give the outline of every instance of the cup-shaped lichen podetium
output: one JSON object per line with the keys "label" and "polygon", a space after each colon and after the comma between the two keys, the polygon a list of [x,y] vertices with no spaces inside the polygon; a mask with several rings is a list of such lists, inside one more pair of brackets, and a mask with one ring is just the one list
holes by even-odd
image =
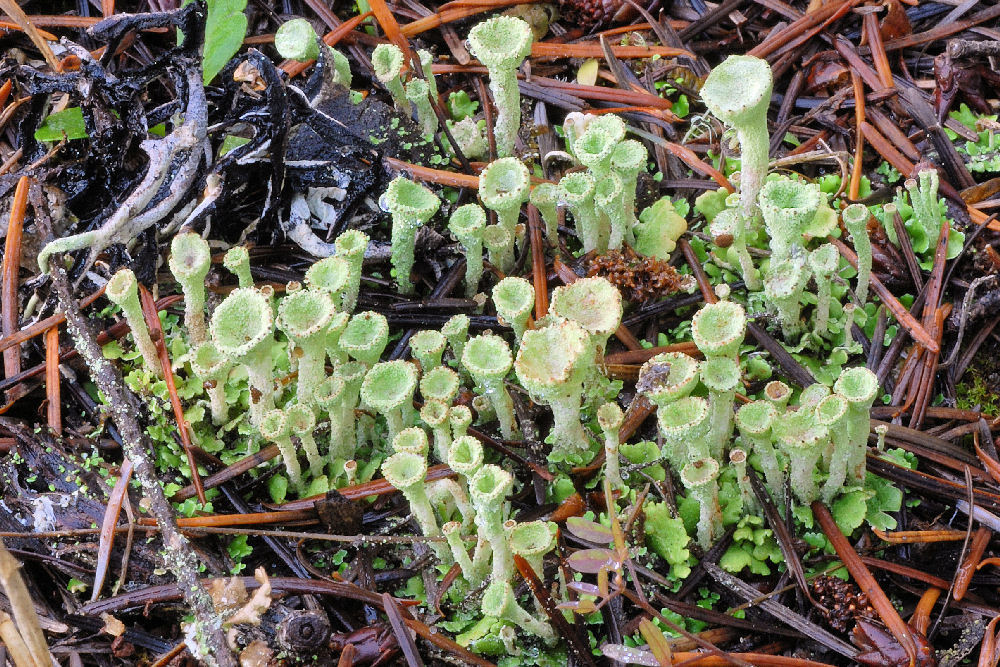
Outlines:
{"label": "cup-shaped lichen podetium", "polygon": [[249,252],[245,246],[234,246],[225,253],[223,260],[223,266],[237,277],[239,287],[244,288],[252,287],[254,284],[250,269],[249,260]]}
{"label": "cup-shaped lichen podetium", "polygon": [[614,172],[608,172],[596,183],[594,197],[595,205],[602,214],[602,235],[600,239],[598,250],[603,251],[609,248],[613,250],[620,249],[626,233],[629,229],[630,222],[625,213],[623,201],[623,186],[620,176]]}
{"label": "cup-shaped lichen podetium", "polygon": [[405,89],[406,99],[413,104],[417,111],[417,117],[424,137],[433,137],[438,127],[438,118],[432,107],[428,82],[424,79],[414,78],[406,84]]}
{"label": "cup-shaped lichen podetium", "polygon": [[817,421],[828,429],[832,440],[833,448],[829,456],[825,456],[828,460],[828,477],[822,488],[821,493],[824,502],[830,503],[843,489],[852,455],[849,436],[849,430],[847,425],[849,405],[846,399],[838,394],[833,394],[826,397],[816,405],[815,412]]}
{"label": "cup-shaped lichen podetium", "polygon": [[751,56],[731,56],[712,70],[700,92],[703,101],[712,114],[736,130],[740,146],[740,206],[744,231],[754,222],[757,196],[768,170],[769,136],[767,125],[767,112],[771,98],[773,78],[767,61]]}
{"label": "cup-shaped lichen podetium", "polygon": [[298,291],[284,297],[279,303],[278,326],[294,343],[297,351],[297,366],[298,370],[296,396],[300,403],[311,403],[316,386],[325,378],[326,344],[326,329],[335,313],[335,307],[332,299],[327,293],[319,290],[306,289]]}
{"label": "cup-shaped lichen podetium", "polygon": [[276,444],[281,454],[289,480],[293,487],[300,492],[303,488],[303,483],[300,466],[297,457],[296,449],[291,442],[288,421],[285,411],[280,409],[271,409],[264,413],[260,420],[259,429],[261,436],[266,440]]}
{"label": "cup-shaped lichen podetium", "polygon": [[842,211],[842,219],[854,245],[857,257],[858,266],[857,285],[855,293],[862,304],[866,303],[873,260],[873,252],[867,226],[871,215],[866,205],[862,204],[851,204]]}
{"label": "cup-shaped lichen podetium", "polygon": [[316,60],[319,55],[319,50],[316,33],[309,21],[303,18],[298,18],[287,21],[280,26],[274,36],[274,46],[282,57],[302,62]]}
{"label": "cup-shaped lichen podetium", "polygon": [[531,311],[535,304],[535,297],[533,285],[524,278],[516,277],[506,277],[497,283],[492,292],[492,297],[500,322],[509,326],[513,329],[516,341],[519,343],[526,329]]}
{"label": "cup-shaped lichen podetium", "polygon": [[700,375],[700,363],[691,356],[676,352],[667,352],[656,355],[643,364],[640,369],[637,390],[644,395],[657,407],[663,407],[672,402],[687,396],[697,387]]}
{"label": "cup-shaped lichen podetium", "polygon": [[467,298],[471,298],[476,294],[483,269],[483,231],[486,226],[486,215],[484,210],[476,204],[466,204],[457,208],[452,214],[449,220],[449,230],[459,241],[465,250],[466,260],[465,283],[466,288],[465,293]]}
{"label": "cup-shaped lichen podetium", "polygon": [[[401,492],[408,502],[411,510],[424,536],[429,537],[442,535],[427,494],[425,478],[427,470],[427,458],[411,452],[399,452],[389,457],[382,463],[381,470],[386,481]],[[431,546],[440,561],[447,566],[452,562],[451,552],[447,545],[432,541]]]}
{"label": "cup-shaped lichen podetium", "polygon": [[721,460],[732,436],[734,415],[733,410],[736,390],[740,385],[740,370],[739,363],[731,357],[715,357],[705,361],[701,368],[701,381],[709,389],[709,427],[708,442],[710,455],[717,459]]}
{"label": "cup-shaped lichen podetium", "polygon": [[587,126],[583,134],[574,141],[573,151],[579,161],[585,166],[589,168],[595,179],[599,180],[604,178],[608,173],[610,169],[611,156],[618,142],[607,130],[597,125],[597,118]]}
{"label": "cup-shaped lichen podetium", "polygon": [[410,111],[409,102],[406,98],[401,79],[404,61],[404,56],[401,50],[395,44],[380,44],[374,49],[371,59],[373,69],[377,79],[383,84],[390,93],[397,109],[408,115]]}
{"label": "cup-shaped lichen podetium", "polygon": [[617,144],[612,154],[611,161],[611,168],[621,177],[623,192],[622,203],[627,222],[624,240],[630,244],[634,243],[632,228],[636,221],[635,202],[638,174],[645,168],[648,157],[648,152],[642,143],[632,139],[628,139]]}
{"label": "cup-shaped lichen podetium", "polygon": [[343,289],[340,306],[345,312],[352,313],[356,305],[362,275],[363,261],[369,242],[368,235],[358,230],[347,230],[339,235],[334,243],[337,257],[341,257],[347,261],[349,269],[349,275],[347,283]]}
{"label": "cup-shaped lichen podetium", "polygon": [[351,277],[351,268],[349,263],[345,258],[338,256],[324,258],[314,263],[305,273],[305,283],[311,289],[327,293],[336,305],[341,304],[343,295],[347,288]]}
{"label": "cup-shaped lichen podetium", "polygon": [[722,534],[722,514],[718,497],[718,485],[716,481],[720,467],[717,459],[706,457],[694,461],[685,465],[681,471],[681,479],[687,491],[696,502],[699,508],[699,518],[697,528],[698,541],[703,549],[709,549]]}
{"label": "cup-shaped lichen podetium", "polygon": [[392,439],[391,445],[394,452],[408,452],[420,455],[426,459],[429,449],[429,441],[426,433],[422,427],[410,427],[402,430]]}
{"label": "cup-shaped lichen podetium", "polygon": [[513,488],[513,476],[498,466],[491,464],[485,464],[469,479],[469,494],[476,512],[475,523],[479,530],[479,535],[489,542],[492,552],[492,581],[509,581],[513,574],[513,562],[511,550],[503,527],[507,497]]}
{"label": "cup-shaped lichen podetium", "polygon": [[445,402],[435,399],[425,401],[419,412],[420,419],[432,429],[434,444],[434,453],[438,460],[443,462],[447,461],[452,439],[449,421],[449,407]]}
{"label": "cup-shaped lichen podetium", "polygon": [[205,308],[205,279],[211,266],[211,255],[208,243],[197,234],[188,232],[176,235],[171,242],[171,249],[168,264],[172,274],[181,286],[185,302],[184,324],[186,329],[189,343],[193,347],[204,343],[206,339]]}
{"label": "cup-shaped lichen podetium", "polygon": [[544,581],[543,557],[555,547],[556,525],[545,521],[529,521],[531,522],[516,523],[508,532],[508,538],[513,554],[521,556],[526,560],[540,580]]}
{"label": "cup-shaped lichen podetium", "polygon": [[509,157],[496,160],[487,165],[480,175],[479,197],[485,207],[497,213],[498,223],[514,235],[517,222],[522,204],[529,199],[530,176],[527,167],[517,158]]}
{"label": "cup-shaped lichen podetium", "polygon": [[559,317],[576,322],[589,334],[592,353],[591,360],[598,360],[602,358],[609,338],[620,326],[623,309],[621,294],[615,286],[604,277],[596,276],[577,280],[571,284],[554,288],[551,299],[551,311]]}
{"label": "cup-shaped lichen podetium", "polygon": [[498,157],[512,156],[515,141],[521,122],[520,99],[516,71],[531,50],[532,34],[529,24],[516,17],[501,15],[483,21],[472,28],[468,37],[469,50],[489,70],[490,88],[497,110],[494,132]]}
{"label": "cup-shaped lichen podetium", "polygon": [[844,371],[834,385],[834,391],[844,397],[848,402],[847,427],[851,453],[848,464],[848,478],[852,483],[863,484],[865,477],[865,454],[867,450],[867,440],[870,428],[870,411],[879,388],[877,376],[867,368],[859,366]]}
{"label": "cup-shaped lichen podetium", "polygon": [[480,390],[489,400],[497,416],[501,433],[506,440],[513,440],[519,433],[515,423],[512,400],[504,385],[504,379],[511,368],[513,361],[509,345],[501,338],[490,333],[471,338],[465,346],[461,362],[476,382]]}
{"label": "cup-shaped lichen podetium", "polygon": [[515,257],[514,246],[515,236],[504,226],[498,224],[485,227],[482,234],[483,243],[487,249],[490,263],[503,273],[509,273],[514,267]]}
{"label": "cup-shaped lichen podetium", "polygon": [[224,386],[232,365],[226,356],[222,355],[211,341],[206,341],[194,349],[190,358],[192,370],[197,377],[204,383],[209,400],[213,424],[220,425],[226,421],[228,409],[225,393]]}
{"label": "cup-shaped lichen podetium", "polygon": [[506,621],[523,630],[542,638],[548,644],[555,644],[558,638],[551,626],[546,622],[538,619],[522,608],[515,599],[513,589],[509,581],[494,579],[487,588],[483,595],[481,602],[481,611],[484,617],[496,618]]}
{"label": "cup-shaped lichen podetium", "polygon": [[813,318],[813,331],[815,335],[823,337],[827,335],[828,331],[831,297],[831,280],[839,265],[840,256],[836,246],[830,243],[825,243],[809,253],[808,263],[815,280],[817,288],[817,300]]}
{"label": "cup-shaped lichen podetium", "polygon": [[440,365],[422,374],[419,386],[421,394],[425,401],[438,400],[450,406],[460,387],[460,381],[457,373],[446,366]]}
{"label": "cup-shaped lichen podetium", "polygon": [[560,198],[560,191],[557,185],[550,183],[541,183],[533,188],[529,196],[530,203],[536,207],[541,215],[545,228],[546,238],[553,247],[558,247],[558,206]]}
{"label": "cup-shaped lichen podetium", "polygon": [[590,252],[597,249],[600,241],[601,223],[594,200],[596,181],[590,173],[581,171],[568,173],[560,179],[559,186],[562,197],[573,216],[577,234],[581,241],[585,252]]}
{"label": "cup-shaped lichen podetium", "polygon": [[398,360],[375,364],[366,374],[361,387],[361,398],[363,402],[384,416],[388,426],[388,436],[390,440],[405,427],[412,423],[412,398],[417,386],[417,371],[414,365],[405,361]]}
{"label": "cup-shaped lichen podetium", "polygon": [[130,329],[137,349],[140,353],[144,364],[148,372],[159,377],[163,375],[156,348],[151,339],[143,314],[138,292],[138,284],[134,274],[130,269],[124,268],[116,272],[108,282],[105,294],[107,298],[120,307]]}
{"label": "cup-shaped lichen podetium", "polygon": [[772,425],[772,433],[789,458],[789,480],[792,491],[799,501],[807,505],[819,497],[818,489],[813,474],[823,450],[829,441],[829,433],[826,427],[820,424],[816,417],[815,408],[802,408],[797,411],[787,413]]}
{"label": "cup-shaped lichen podetium", "polygon": [[427,373],[436,368],[441,366],[443,353],[447,344],[447,339],[440,331],[430,329],[417,332],[410,338],[410,346],[413,357],[417,360],[420,365],[422,373]]}
{"label": "cup-shaped lichen podetium", "polygon": [[621,489],[625,486],[620,473],[619,450],[620,438],[619,433],[621,425],[624,420],[624,414],[620,406],[615,401],[610,401],[599,406],[597,413],[598,423],[604,436],[606,461],[605,468],[605,476],[613,488]]}
{"label": "cup-shaped lichen podetium", "polygon": [[379,360],[387,344],[389,330],[387,318],[379,313],[370,310],[354,315],[347,324],[339,338],[339,347],[354,359],[370,367]]}
{"label": "cup-shaped lichen podetium", "polygon": [[594,363],[586,358],[590,351],[589,335],[578,323],[568,320],[563,320],[540,329],[526,331],[517,354],[515,369],[517,377],[535,401],[551,406],[554,422],[549,438],[553,445],[551,458],[560,459],[578,456],[589,448],[589,437],[580,420],[580,411],[583,394],[583,383],[588,367]]}
{"label": "cup-shaped lichen podetium", "polygon": [[746,315],[742,306],[737,303],[729,301],[721,301],[716,303],[707,304],[695,314],[692,320],[692,336],[697,347],[708,358],[719,356],[735,357],[744,338],[746,330]]}
{"label": "cup-shaped lichen podetium", "polygon": [[[745,449],[751,450],[757,454],[766,482],[775,498],[784,499],[784,474],[772,441],[771,432],[772,426],[779,414],[774,405],[767,401],[754,401],[740,407],[736,414],[736,424]],[[782,505],[783,501],[777,504]]]}
{"label": "cup-shaped lichen podetium", "polygon": [[779,380],[774,380],[766,384],[764,388],[764,398],[775,407],[778,411],[784,411],[787,406],[792,394],[792,389],[785,383]]}
{"label": "cup-shaped lichen podetium", "polygon": [[274,328],[273,313],[269,300],[263,293],[253,288],[238,288],[227,296],[212,314],[209,328],[212,341],[218,351],[232,362],[243,364],[247,369],[250,388],[251,423],[258,426],[263,414],[274,407],[274,379],[272,373],[271,346]]}
{"label": "cup-shaped lichen podetium", "polygon": [[458,314],[451,317],[442,327],[441,331],[448,340],[448,344],[452,354],[456,360],[460,360],[466,343],[468,338],[468,332],[470,324],[470,320],[468,316],[464,314]]}
{"label": "cup-shaped lichen podetium", "polygon": [[484,454],[482,445],[476,437],[464,435],[454,438],[448,453],[447,463],[451,469],[468,482],[482,467]]}
{"label": "cup-shaped lichen podetium", "polygon": [[803,290],[809,276],[805,270],[805,257],[802,250],[798,249],[791,257],[771,264],[764,281],[764,293],[767,300],[775,307],[781,326],[783,336],[790,342],[802,331],[801,311],[802,305],[801,299]]}
{"label": "cup-shaped lichen podetium", "polygon": [[687,462],[708,456],[709,449],[707,440],[709,404],[704,398],[687,396],[657,409],[657,421],[664,440],[664,454],[676,470],[682,468]]}
{"label": "cup-shaped lichen podetium", "polygon": [[803,232],[816,215],[818,209],[822,202],[822,195],[818,185],[806,183],[785,177],[779,177],[768,181],[760,189],[758,200],[770,241],[771,257],[772,266],[788,258],[793,247],[803,247]]}
{"label": "cup-shaped lichen podetium", "polygon": [[309,463],[311,476],[315,479],[323,473],[324,462],[320,455],[313,435],[316,425],[316,414],[308,404],[297,403],[286,408],[286,416],[289,432],[299,440],[306,455]]}
{"label": "cup-shaped lichen podetium", "polygon": [[398,176],[389,185],[384,196],[385,205],[392,218],[392,247],[390,259],[400,291],[404,294],[411,294],[414,290],[410,275],[414,261],[414,248],[417,229],[428,221],[437,211],[441,202],[432,191],[422,185]]}

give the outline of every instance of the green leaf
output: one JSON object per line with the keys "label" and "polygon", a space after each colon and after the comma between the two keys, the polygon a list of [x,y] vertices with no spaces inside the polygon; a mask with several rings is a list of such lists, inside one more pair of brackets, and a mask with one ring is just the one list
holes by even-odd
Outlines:
{"label": "green leaf", "polygon": [[71,578],[67,584],[67,590],[71,593],[82,593],[88,588],[88,584],[80,580],[75,578]]}
{"label": "green leaf", "polygon": [[733,544],[729,547],[719,560],[719,566],[728,572],[734,573],[738,573],[750,565],[753,561],[751,553],[742,545]]}
{"label": "green leaf", "polygon": [[447,102],[448,109],[451,116],[454,121],[458,121],[475,114],[479,107],[479,102],[472,100],[465,91],[450,92]]}
{"label": "green leaf", "polygon": [[205,41],[203,63],[203,82],[209,84],[241,47],[246,34],[248,22],[244,12],[247,4],[246,0],[209,0],[205,31]]}
{"label": "green leaf", "polygon": [[33,135],[36,141],[61,141],[64,137],[68,140],[82,139],[90,137],[86,129],[81,107],[71,107],[49,115]]}
{"label": "green leaf", "polygon": [[268,481],[268,490],[273,502],[280,503],[284,501],[288,490],[289,482],[287,478],[282,475],[275,475]]}
{"label": "green leaf", "polygon": [[845,535],[849,535],[863,523],[867,512],[866,495],[863,491],[855,491],[843,495],[834,502],[832,509],[832,514],[839,528]]}
{"label": "green leaf", "polygon": [[249,535],[238,535],[228,544],[227,549],[230,556],[234,561],[239,562],[244,558],[253,552],[253,547],[247,544]]}
{"label": "green leaf", "polygon": [[250,142],[250,139],[236,135],[229,134],[225,136],[219,150],[219,157],[226,155],[229,152]]}

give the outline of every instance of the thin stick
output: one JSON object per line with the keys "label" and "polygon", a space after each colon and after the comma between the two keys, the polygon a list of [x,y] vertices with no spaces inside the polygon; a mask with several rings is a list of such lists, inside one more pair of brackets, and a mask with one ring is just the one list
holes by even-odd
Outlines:
{"label": "thin stick", "polygon": [[[22,175],[16,187],[7,226],[7,234],[2,265],[2,294],[0,294],[0,317],[2,317],[2,333],[5,338],[17,332],[19,315],[18,278],[20,269],[22,233],[31,179]],[[3,350],[3,365],[6,378],[17,374],[21,371],[20,349],[15,348]],[[9,395],[9,400],[13,400],[18,394],[13,389]]]}
{"label": "thin stick", "polygon": [[60,362],[59,337],[58,327],[53,327],[45,333],[46,394],[47,402],[47,418],[48,426],[55,435],[61,435],[62,431],[61,408],[61,391],[59,366]]}
{"label": "thin stick", "polygon": [[18,630],[34,662],[41,667],[51,665],[52,658],[33,603],[20,571],[21,563],[14,558],[0,540],[0,582],[9,601]]}

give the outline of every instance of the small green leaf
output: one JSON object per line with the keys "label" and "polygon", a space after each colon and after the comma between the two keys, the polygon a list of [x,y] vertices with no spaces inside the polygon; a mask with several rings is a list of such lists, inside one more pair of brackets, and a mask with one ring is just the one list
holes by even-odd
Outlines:
{"label": "small green leaf", "polygon": [[475,114],[479,107],[479,102],[472,100],[465,91],[450,92],[447,102],[448,109],[451,116],[454,121],[458,121]]}
{"label": "small green leaf", "polygon": [[209,84],[239,50],[245,37],[248,23],[245,13],[246,0],[208,0],[208,14],[205,27],[205,40],[203,66],[203,82]]}
{"label": "small green leaf", "polygon": [[866,495],[863,491],[855,491],[843,495],[834,502],[832,509],[832,514],[839,528],[845,535],[849,535],[863,523],[867,512]]}
{"label": "small green leaf", "polygon": [[280,503],[284,501],[286,496],[289,484],[288,479],[282,475],[274,475],[269,481],[268,486],[268,490],[273,502]]}
{"label": "small green leaf", "polygon": [[225,136],[219,150],[219,157],[226,155],[229,152],[250,142],[250,139],[231,134]]}
{"label": "small green leaf", "polygon": [[80,580],[75,578],[71,578],[67,585],[67,590],[71,593],[80,593],[84,592],[88,588],[88,584]]}
{"label": "small green leaf", "polygon": [[82,139],[90,137],[86,129],[81,107],[71,107],[49,115],[38,129],[34,132],[34,138],[38,141],[62,141],[64,137],[68,140]]}

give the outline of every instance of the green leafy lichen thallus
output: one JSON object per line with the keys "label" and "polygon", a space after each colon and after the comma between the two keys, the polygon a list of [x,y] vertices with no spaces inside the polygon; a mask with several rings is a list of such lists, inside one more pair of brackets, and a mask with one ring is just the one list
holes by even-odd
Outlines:
{"label": "green leafy lichen thallus", "polygon": [[599,406],[597,413],[598,423],[604,436],[606,461],[605,466],[605,476],[613,488],[622,490],[625,486],[621,476],[619,457],[619,431],[624,418],[624,414],[620,406],[615,402],[611,401]]}
{"label": "green leafy lichen thallus", "polygon": [[239,287],[244,288],[253,287],[254,283],[250,270],[249,255],[247,248],[243,246],[234,246],[224,255],[223,262],[224,267],[237,277]]}
{"label": "green leafy lichen thallus", "polygon": [[512,156],[516,137],[521,124],[520,98],[516,72],[531,50],[532,36],[530,26],[519,18],[501,15],[486,20],[473,27],[469,34],[468,41],[470,51],[489,70],[490,88],[497,111],[494,132],[498,157]]}
{"label": "green leafy lichen thallus", "polygon": [[511,234],[513,239],[516,235],[516,228],[522,205],[529,199],[530,176],[527,168],[518,158],[500,158],[487,165],[480,175],[479,197],[484,206],[497,213],[497,223]]}
{"label": "green leafy lichen thallus", "polygon": [[[773,79],[769,65],[765,60],[750,56],[730,56],[709,74],[700,93],[707,108],[718,118],[735,130],[740,146],[740,212],[743,224],[738,227],[736,241],[743,239],[756,227],[757,209],[757,197],[768,171],[769,135],[767,124],[767,113],[772,93]],[[759,290],[761,286],[754,272],[752,261],[748,253],[740,253],[740,265],[748,289]]]}
{"label": "green leafy lichen thallus", "polygon": [[319,54],[319,48],[315,31],[309,21],[303,18],[298,18],[284,22],[277,30],[274,37],[274,46],[282,57],[303,62],[316,60]]}
{"label": "green leafy lichen thallus", "polygon": [[513,577],[514,571],[512,554],[503,528],[506,500],[513,487],[513,476],[498,466],[491,464],[484,464],[469,480],[469,492],[475,511],[475,521],[479,534],[488,543],[491,555],[492,569],[491,573],[492,581],[500,581],[509,582]]}
{"label": "green leafy lichen thallus", "polygon": [[291,442],[287,416],[284,410],[278,409],[271,409],[262,416],[259,427],[261,435],[264,439],[277,445],[282,457],[289,480],[293,487],[300,491],[304,488],[300,466],[296,456],[296,449]]}
{"label": "green leafy lichen thallus", "polygon": [[289,431],[292,436],[296,437],[304,450],[310,467],[310,474],[314,479],[322,475],[325,461],[320,455],[313,434],[316,427],[316,415],[311,407],[301,403],[297,403],[286,408],[286,418]]}
{"label": "green leafy lichen thallus", "polygon": [[368,235],[358,230],[347,230],[338,236],[334,243],[336,255],[347,261],[349,269],[348,279],[342,293],[340,306],[342,310],[349,313],[353,311],[356,306],[362,274],[364,256],[369,243]]}
{"label": "green leafy lichen thallus", "polygon": [[301,403],[311,403],[316,386],[326,377],[327,329],[335,313],[334,301],[323,291],[308,289],[303,289],[285,296],[279,303],[277,323],[279,327],[295,345],[298,371],[296,389],[297,400]]}
{"label": "green leafy lichen thallus", "polygon": [[156,376],[162,377],[162,371],[156,347],[152,341],[144,317],[139,297],[137,280],[131,269],[123,268],[116,272],[114,276],[108,282],[105,294],[111,301],[120,307],[127,323],[130,328],[135,345],[141,356],[147,371]]}
{"label": "green leafy lichen thallus", "polygon": [[194,373],[205,385],[209,400],[211,415],[213,424],[220,425],[225,422],[228,414],[228,404],[225,394],[225,383],[229,375],[232,365],[229,359],[218,351],[212,341],[207,341],[194,348],[190,358],[191,366]]}
{"label": "green leafy lichen thallus", "polygon": [[809,253],[808,263],[817,287],[817,301],[813,319],[813,331],[816,336],[824,337],[828,334],[831,299],[831,287],[833,277],[839,267],[840,255],[838,249],[833,244],[825,243]]}
{"label": "green leafy lichen thallus", "polygon": [[834,385],[834,391],[845,398],[848,403],[847,426],[850,454],[848,458],[848,480],[855,484],[862,484],[865,479],[865,456],[867,449],[867,440],[870,427],[870,411],[878,392],[879,387],[877,376],[866,367],[853,367],[843,372]]}
{"label": "green leafy lichen thallus", "polygon": [[779,506],[784,504],[784,476],[782,466],[775,449],[771,435],[771,429],[778,416],[778,409],[768,401],[754,401],[740,407],[736,414],[736,422],[744,448],[756,454],[767,485],[778,500]]}
{"label": "green leafy lichen thallus", "polygon": [[535,297],[533,285],[524,278],[516,277],[506,277],[497,283],[492,292],[493,301],[500,323],[510,326],[513,330],[516,341],[519,345],[527,326],[531,311],[535,304]]}
{"label": "green leafy lichen thallus", "polygon": [[366,374],[361,387],[361,398],[365,405],[369,406],[385,417],[388,429],[388,436],[390,440],[405,427],[413,422],[412,416],[413,408],[411,402],[417,386],[417,372],[415,366],[409,362],[397,360],[375,364]]}
{"label": "green leafy lichen thallus", "polygon": [[204,343],[206,339],[205,306],[205,280],[211,265],[211,253],[207,242],[196,233],[180,233],[171,240],[171,249],[168,264],[172,274],[181,286],[185,304],[184,325],[187,332],[188,341],[192,347]]}
{"label": "green leafy lichen thallus", "polygon": [[437,131],[439,120],[432,107],[428,82],[424,79],[414,78],[405,85],[405,93],[407,100],[413,104],[417,112],[418,122],[424,135],[432,137]]}
{"label": "green leafy lichen thallus", "polygon": [[471,338],[465,346],[461,362],[473,378],[481,392],[488,398],[498,419],[501,433],[506,440],[514,440],[519,434],[515,423],[512,400],[504,384],[504,379],[511,368],[513,361],[509,346],[501,337],[491,334],[486,334]]}
{"label": "green leafy lichen thallus", "polygon": [[542,183],[535,186],[529,194],[529,202],[538,209],[544,224],[546,240],[554,247],[558,247],[558,206],[560,199],[560,191],[558,185],[550,183]]}
{"label": "green leafy lichen thallus", "polygon": [[709,392],[709,426],[708,443],[710,455],[720,461],[732,437],[734,418],[733,413],[736,389],[740,386],[740,370],[739,363],[731,357],[715,357],[706,360],[701,366],[701,380]]}
{"label": "green leafy lichen thallus", "polygon": [[477,292],[479,283],[483,272],[483,231],[486,226],[486,212],[476,204],[466,204],[457,208],[452,214],[449,220],[449,230],[456,237],[463,247],[466,256],[465,279],[465,294],[467,298],[472,298]]}
{"label": "green leafy lichen thallus", "polygon": [[867,229],[868,223],[871,216],[867,207],[863,204],[851,204],[842,211],[842,220],[849,233],[856,252],[858,265],[857,285],[855,291],[860,303],[866,303],[873,259],[873,254],[871,242]]}
{"label": "green leafy lichen thallus", "polygon": [[[399,452],[389,457],[382,463],[381,470],[386,480],[403,494],[410,506],[411,511],[425,537],[434,537],[442,534],[430,502],[427,496],[425,479],[427,470],[426,458],[411,452]],[[446,544],[434,541],[429,545],[443,564],[450,565],[452,561],[451,554]]]}
{"label": "green leafy lichen thallus", "polygon": [[699,508],[699,515],[697,527],[698,542],[705,550],[709,549],[722,534],[722,514],[719,502],[717,478],[720,468],[718,461],[710,457],[704,457],[686,464],[681,471],[681,480],[687,491],[697,503]]}
{"label": "green leafy lichen thallus", "polygon": [[590,350],[589,337],[586,331],[575,322],[563,319],[546,327],[525,332],[515,363],[515,372],[520,382],[536,402],[549,405],[552,410],[554,422],[550,436],[553,446],[553,453],[576,455],[589,448],[589,438],[580,420],[580,411],[583,395],[583,384],[588,366],[586,356]]}
{"label": "green leafy lichen thallus", "polygon": [[352,316],[338,339],[339,347],[353,359],[362,363],[369,367],[378,362],[388,342],[389,328],[387,319],[379,313],[371,311],[366,311]]}
{"label": "green leafy lichen thallus", "polygon": [[514,248],[515,240],[514,234],[500,224],[495,225],[489,225],[484,228],[482,234],[483,243],[487,249],[490,263],[502,273],[508,273],[514,268],[515,256]]}
{"label": "green leafy lichen thallus", "polygon": [[414,248],[417,229],[428,221],[438,210],[441,201],[426,187],[402,177],[397,177],[389,185],[384,196],[385,205],[392,218],[392,238],[391,261],[399,289],[402,294],[412,294],[415,290],[410,278],[410,274],[414,261]]}
{"label": "green leafy lichen thallus", "polygon": [[585,252],[591,252],[597,250],[600,243],[600,219],[597,213],[594,198],[596,183],[595,179],[589,172],[571,172],[562,177],[559,183],[562,199],[566,204],[573,217],[576,231]]}
{"label": "green leafy lichen thallus", "polygon": [[406,97],[401,78],[404,64],[404,56],[401,50],[393,44],[379,44],[373,51],[371,59],[373,69],[377,79],[389,92],[397,109],[409,116],[410,104]]}
{"label": "green leafy lichen thallus", "polygon": [[273,312],[268,298],[259,290],[250,287],[236,289],[228,295],[212,314],[210,325],[211,339],[219,353],[235,364],[242,364],[247,370],[250,389],[250,412],[252,424],[259,425],[264,413],[274,408],[274,377],[272,371],[271,347],[274,327]]}
{"label": "green leafy lichen thallus", "polygon": [[441,332],[434,330],[421,330],[413,335],[410,340],[410,347],[413,357],[419,362],[422,373],[427,373],[436,368],[441,366],[443,354],[447,344],[447,339]]}

